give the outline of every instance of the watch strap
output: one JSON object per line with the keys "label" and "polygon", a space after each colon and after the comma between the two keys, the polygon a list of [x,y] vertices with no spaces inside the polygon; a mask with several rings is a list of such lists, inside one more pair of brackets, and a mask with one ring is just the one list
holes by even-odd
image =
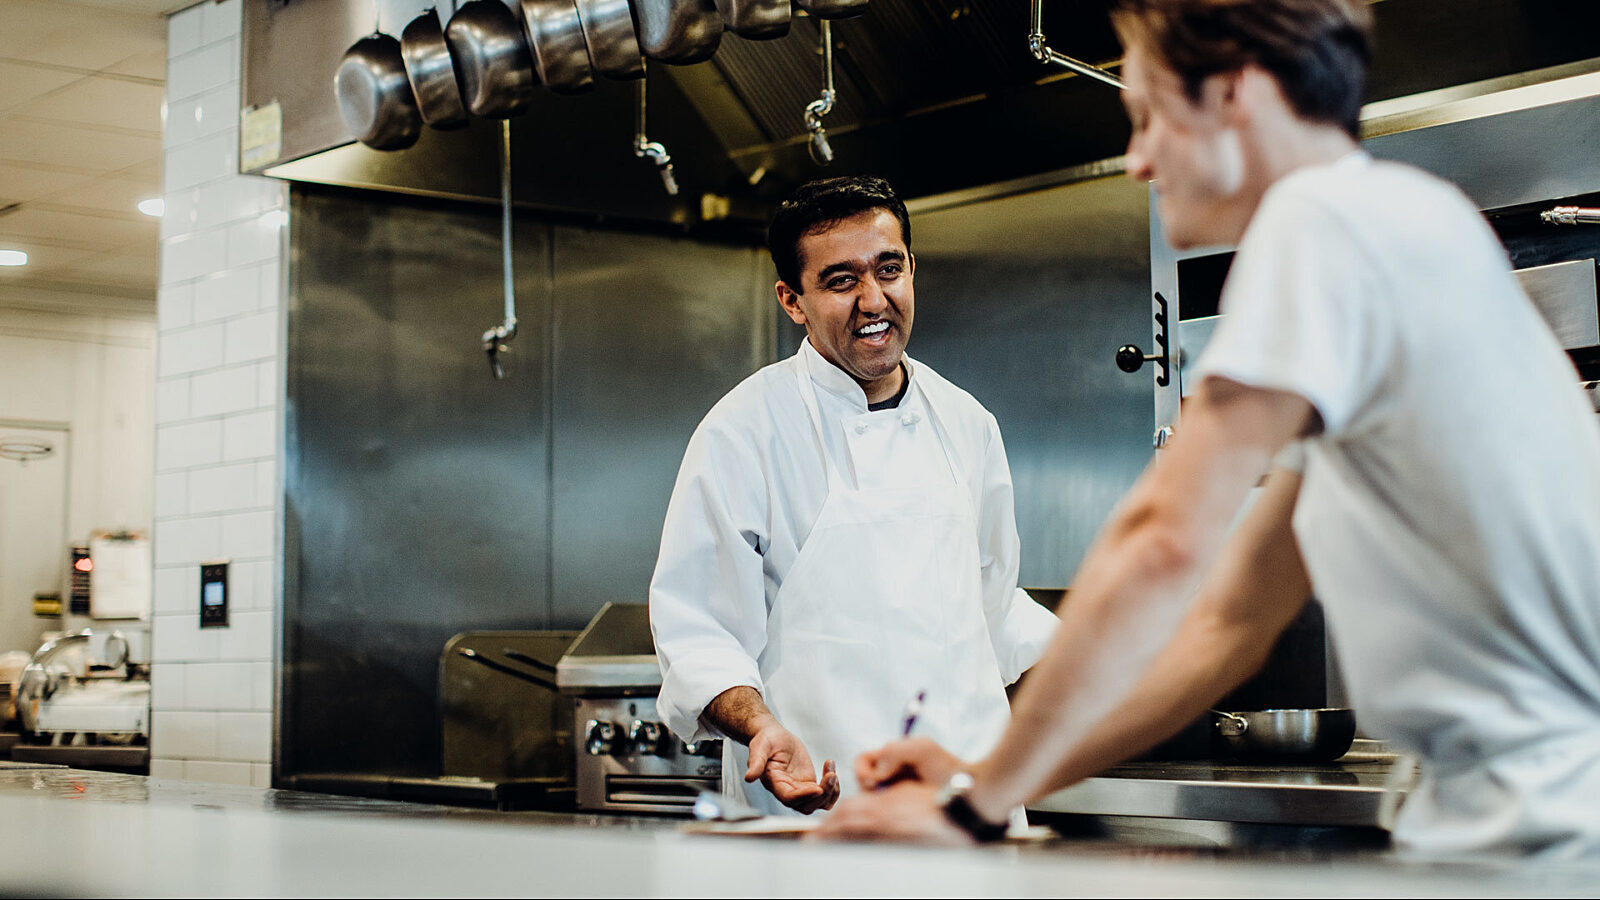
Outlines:
{"label": "watch strap", "polygon": [[971,805],[964,792],[956,792],[944,803],[942,810],[947,819],[967,833],[975,840],[981,843],[991,843],[1004,838],[1008,830],[1008,823],[993,823],[982,818]]}

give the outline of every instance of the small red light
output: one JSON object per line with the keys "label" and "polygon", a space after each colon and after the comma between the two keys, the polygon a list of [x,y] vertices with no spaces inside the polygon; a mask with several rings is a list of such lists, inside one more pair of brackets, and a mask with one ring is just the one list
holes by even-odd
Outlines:
{"label": "small red light", "polygon": [[73,566],[76,571],[81,572],[91,572],[93,568],[92,560],[88,558],[81,558],[74,561]]}

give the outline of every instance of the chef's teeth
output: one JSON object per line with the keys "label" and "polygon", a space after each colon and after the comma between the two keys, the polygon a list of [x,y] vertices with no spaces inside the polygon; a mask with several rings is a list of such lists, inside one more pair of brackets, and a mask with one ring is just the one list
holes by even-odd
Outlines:
{"label": "chef's teeth", "polygon": [[875,324],[862,327],[855,332],[861,336],[868,336],[876,334],[886,330],[890,324],[886,322],[880,322]]}

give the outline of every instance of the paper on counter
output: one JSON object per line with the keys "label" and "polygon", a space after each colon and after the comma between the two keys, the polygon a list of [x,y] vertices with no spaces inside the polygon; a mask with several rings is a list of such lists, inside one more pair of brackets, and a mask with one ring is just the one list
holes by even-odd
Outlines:
{"label": "paper on counter", "polygon": [[681,832],[697,834],[760,836],[797,836],[813,830],[820,826],[822,819],[813,817],[783,816],[764,816],[756,818],[733,821],[701,821],[685,823],[679,827]]}

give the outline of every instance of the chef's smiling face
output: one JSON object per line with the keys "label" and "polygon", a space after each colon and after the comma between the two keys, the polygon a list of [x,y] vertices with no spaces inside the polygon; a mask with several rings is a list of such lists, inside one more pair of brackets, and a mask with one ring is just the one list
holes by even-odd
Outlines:
{"label": "chef's smiling face", "polygon": [[806,327],[810,342],[820,355],[855,379],[873,402],[889,381],[898,384],[896,376],[911,331],[914,311],[913,271],[915,262],[902,237],[899,221],[888,209],[873,209],[825,225],[802,236],[799,243],[802,291],[780,281],[776,286],[779,301],[792,320]]}

